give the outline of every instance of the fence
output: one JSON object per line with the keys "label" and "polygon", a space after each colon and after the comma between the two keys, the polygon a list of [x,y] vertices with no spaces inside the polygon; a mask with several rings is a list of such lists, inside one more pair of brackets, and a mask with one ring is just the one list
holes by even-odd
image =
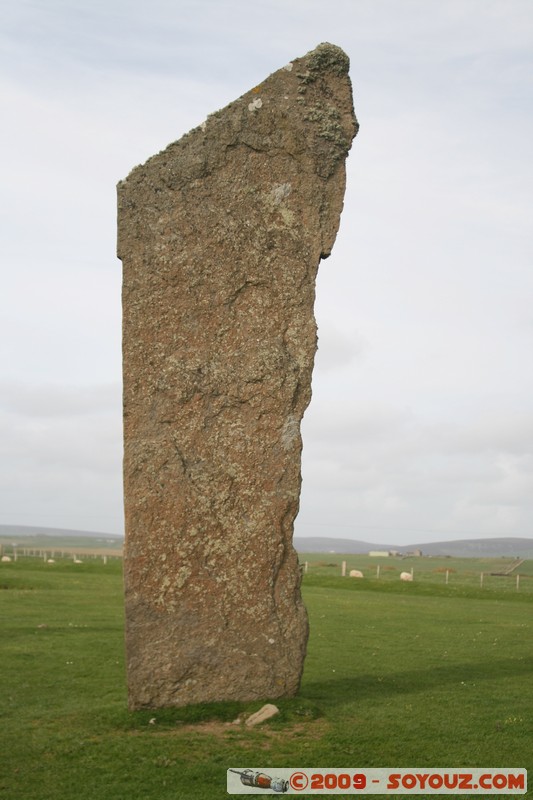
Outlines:
{"label": "fence", "polygon": [[[489,566],[486,570],[475,569],[475,561],[470,565],[467,558],[454,560],[455,567],[436,566],[431,559],[416,559],[416,564],[407,566],[404,561],[396,565],[386,558],[377,563],[369,561],[368,557],[350,556],[337,561],[327,561],[314,558],[307,559],[302,556],[302,571],[304,575],[325,575],[341,577],[346,580],[399,581],[413,582],[454,587],[468,587],[495,590],[533,593],[533,575],[516,572],[508,569],[496,571]],[[528,564],[523,559],[514,567]]]}

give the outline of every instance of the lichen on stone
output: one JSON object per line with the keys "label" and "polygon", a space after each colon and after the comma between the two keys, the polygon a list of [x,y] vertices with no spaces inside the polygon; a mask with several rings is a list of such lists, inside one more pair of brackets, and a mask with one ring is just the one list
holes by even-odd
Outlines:
{"label": "lichen on stone", "polygon": [[306,61],[307,73],[304,79],[306,83],[314,82],[319,74],[327,71],[331,71],[336,75],[341,76],[348,73],[350,64],[349,59],[345,52],[340,47],[327,43],[322,43],[309,54]]}
{"label": "lichen on stone", "polygon": [[340,114],[337,108],[331,105],[322,102],[318,102],[308,110],[304,117],[307,120],[317,123],[318,129],[318,136],[334,143],[347,152],[349,148],[350,144],[347,139],[342,128]]}

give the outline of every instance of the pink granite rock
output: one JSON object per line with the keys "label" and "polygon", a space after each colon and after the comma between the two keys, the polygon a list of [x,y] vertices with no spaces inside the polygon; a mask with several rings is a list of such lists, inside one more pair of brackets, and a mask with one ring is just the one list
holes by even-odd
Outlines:
{"label": "pink granite rock", "polygon": [[316,345],[316,326],[313,312],[317,266],[330,253],[338,228],[345,187],[345,159],[357,129],[345,52],[327,43],[295,60],[131,173],[119,186],[118,253],[123,263],[124,474],[126,523],[125,578],[128,688],[130,708],[174,706],[208,701],[287,697],[299,690],[308,633],[307,615],[300,594],[300,571],[292,543],[293,523],[299,507],[301,450],[300,422],[311,397],[311,377]]}

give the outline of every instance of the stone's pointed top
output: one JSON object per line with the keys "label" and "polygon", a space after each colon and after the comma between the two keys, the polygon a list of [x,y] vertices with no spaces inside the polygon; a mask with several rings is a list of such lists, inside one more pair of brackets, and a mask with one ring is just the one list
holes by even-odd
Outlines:
{"label": "stone's pointed top", "polygon": [[161,170],[155,181],[164,180],[167,186],[185,185],[218,169],[220,160],[225,161],[227,149],[242,145],[257,152],[278,151],[294,155],[304,149],[314,154],[315,169],[326,178],[334,172],[338,163],[346,157],[359,126],[354,114],[349,68],[350,62],[346,53],[338,46],[324,41],[308,53],[295,59],[271,74],[225,107],[210,114],[206,120],[143,164],[134,168],[126,178],[119,183],[119,192],[129,183],[136,184],[149,178],[147,170]]}
{"label": "stone's pointed top", "polygon": [[318,45],[315,49],[304,56],[307,61],[308,70],[312,73],[316,73],[330,71],[338,75],[348,74],[350,63],[349,58],[345,52],[339,47],[328,42],[325,42]]}

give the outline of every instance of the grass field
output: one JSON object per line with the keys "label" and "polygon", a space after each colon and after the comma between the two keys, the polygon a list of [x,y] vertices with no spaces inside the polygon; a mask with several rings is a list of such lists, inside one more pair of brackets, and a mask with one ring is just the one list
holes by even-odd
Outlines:
{"label": "grass field", "polygon": [[508,557],[494,558],[407,557],[372,557],[365,555],[320,554],[300,554],[300,562],[307,565],[307,576],[337,577],[341,575],[342,563],[346,561],[346,575],[353,569],[361,571],[366,581],[378,580],[389,582],[398,582],[401,572],[413,572],[414,581],[435,586],[447,586],[450,590],[479,587],[500,592],[517,592],[517,575],[519,575],[518,591],[533,594],[533,560],[524,560],[509,576],[495,575],[491,573],[503,572],[512,566],[516,559]]}
{"label": "grass field", "polygon": [[414,583],[404,584],[395,576],[358,580],[339,577],[339,567],[322,554],[304,578],[303,591],[310,617],[311,637],[300,696],[278,703],[282,713],[266,726],[251,730],[229,724],[239,713],[255,711],[262,703],[226,703],[150,712],[129,712],[126,708],[121,567],[120,560],[46,563],[34,558],[0,565],[0,714],[0,796],[13,800],[165,800],[172,798],[203,800],[226,797],[226,769],[231,766],[275,767],[532,767],[533,717],[533,593],[521,585],[519,593],[499,584],[481,588],[455,565],[455,581],[446,586],[434,562],[425,581],[420,573],[422,560],[416,558]]}
{"label": "grass field", "polygon": [[0,556],[5,555],[13,559],[19,557],[30,556],[45,559],[51,558],[53,559],[73,556],[93,558],[98,557],[122,557],[123,551],[123,540],[115,538],[100,538],[89,536],[79,536],[73,537],[42,535],[20,537],[15,542],[16,536],[0,536]]}

